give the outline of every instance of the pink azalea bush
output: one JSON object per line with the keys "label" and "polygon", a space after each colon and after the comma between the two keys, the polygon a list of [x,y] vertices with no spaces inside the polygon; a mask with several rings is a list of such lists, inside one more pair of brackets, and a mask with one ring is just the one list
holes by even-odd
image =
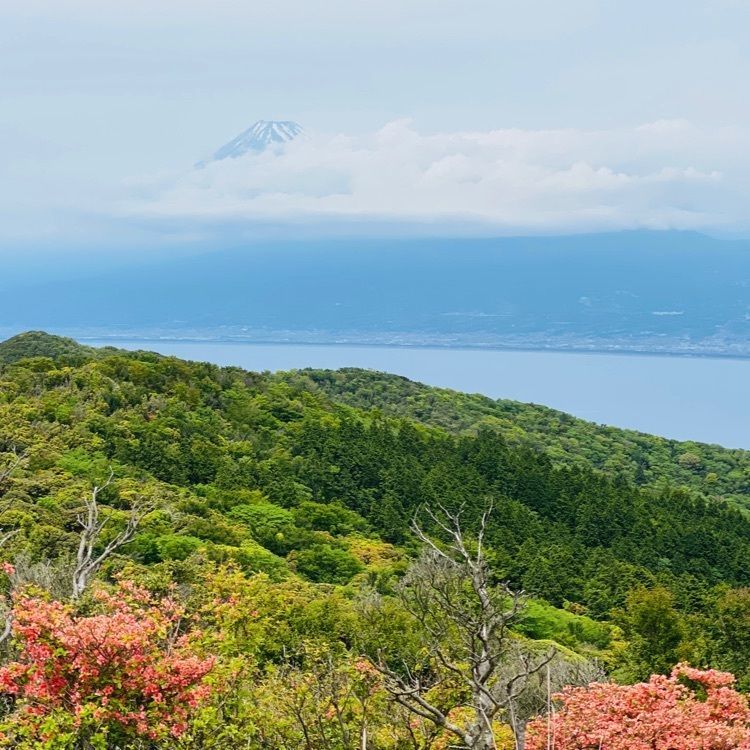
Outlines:
{"label": "pink azalea bush", "polygon": [[186,730],[190,713],[208,694],[204,679],[213,667],[213,659],[199,657],[192,645],[198,634],[178,635],[178,626],[184,615],[180,607],[169,597],[157,599],[144,590],[126,582],[113,594],[100,591],[97,595],[102,613],[78,617],[68,605],[33,596],[22,596],[14,603],[13,632],[18,652],[17,659],[0,668],[0,692],[14,702],[14,709],[1,725],[6,746],[20,746],[22,738],[42,742],[60,733],[54,719],[70,723],[70,733],[88,736],[132,736],[155,740],[178,736]]}
{"label": "pink azalea bush", "polygon": [[527,750],[750,750],[750,710],[747,699],[733,688],[734,678],[731,674],[714,670],[698,670],[682,664],[674,668],[670,676],[654,675],[648,682],[627,686],[597,683],[584,688],[568,688],[555,698],[562,704],[560,710],[551,716],[537,719],[529,727]]}

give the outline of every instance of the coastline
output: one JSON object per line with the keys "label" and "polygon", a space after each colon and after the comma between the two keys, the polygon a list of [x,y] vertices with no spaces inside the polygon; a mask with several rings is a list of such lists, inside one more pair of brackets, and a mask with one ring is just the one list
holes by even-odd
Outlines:
{"label": "coastline", "polygon": [[747,352],[737,352],[711,348],[683,350],[670,348],[656,349],[644,346],[600,345],[591,346],[551,344],[546,346],[541,344],[445,342],[431,341],[427,342],[411,341],[344,339],[332,337],[313,340],[306,338],[211,336],[192,336],[129,334],[105,335],[82,335],[61,330],[59,335],[68,335],[87,345],[115,346],[119,343],[160,343],[218,345],[333,347],[358,349],[373,348],[416,350],[512,352],[560,354],[577,355],[670,358],[691,359],[750,360],[750,341]]}

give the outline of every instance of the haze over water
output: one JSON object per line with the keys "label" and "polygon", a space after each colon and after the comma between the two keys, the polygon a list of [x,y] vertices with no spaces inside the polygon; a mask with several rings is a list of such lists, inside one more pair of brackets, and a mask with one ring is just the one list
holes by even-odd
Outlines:
{"label": "haze over water", "polygon": [[750,449],[750,400],[747,395],[750,378],[750,360],[730,359],[483,350],[353,346],[349,345],[283,345],[201,342],[95,340],[85,342],[96,346],[113,345],[130,349],[146,349],[191,360],[207,361],[221,365],[234,365],[257,371],[274,371],[309,367],[335,369],[346,367],[368,368],[397,374],[428,384],[467,392],[546,405],[598,423],[637,430],[676,439],[716,443],[729,447]]}

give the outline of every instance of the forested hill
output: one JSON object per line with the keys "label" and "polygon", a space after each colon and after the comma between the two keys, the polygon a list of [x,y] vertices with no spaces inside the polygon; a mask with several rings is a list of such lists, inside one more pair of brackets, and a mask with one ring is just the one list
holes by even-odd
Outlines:
{"label": "forested hill", "polygon": [[96,348],[83,345],[71,338],[49,334],[43,331],[29,331],[12,337],[0,343],[0,364],[11,364],[22,359],[37,357],[43,357],[55,359],[64,359],[67,364],[80,364],[86,361],[116,354],[123,354],[125,351],[109,346]]}
{"label": "forested hill", "polygon": [[336,371],[308,369],[281,375],[286,381],[302,384],[321,391],[333,400],[366,410],[377,410],[387,415],[405,417],[458,434],[475,434],[482,429],[497,431],[511,444],[524,445],[543,452],[557,465],[593,467],[609,474],[621,476],[638,485],[657,485],[666,483],[686,487],[712,498],[725,500],[742,508],[750,508],[750,451],[690,441],[677,441],[635,431],[592,423],[544,406],[459,392],[425,385],[397,375],[354,368],[344,368]]}
{"label": "forested hill", "polygon": [[[750,676],[748,650],[726,645],[717,609],[750,586],[750,519],[724,503],[676,487],[640,488],[621,475],[593,470],[587,463],[614,468],[596,454],[631,439],[647,456],[660,440],[596,428],[547,410],[453,394],[370,373],[301,373],[279,376],[185,361],[144,352],[88,351],[47,337],[48,357],[37,333],[29,357],[21,359],[24,337],[0,346],[0,361],[12,345],[12,362],[0,365],[0,528],[16,532],[1,552],[6,560],[68,560],[78,545],[77,514],[93,483],[103,484],[111,466],[113,479],[100,496],[111,520],[107,534],[121,527],[134,501],[150,507],[133,541],[107,563],[104,577],[126,569],[149,581],[206,586],[211,566],[232,563],[248,576],[264,571],[272,580],[296,580],[345,588],[349,597],[365,584],[387,593],[416,547],[408,524],[420,506],[462,508],[468,526],[492,503],[486,542],[497,575],[568,612],[527,622],[527,634],[554,638],[577,649],[607,649],[612,663],[638,677],[687,656]],[[665,443],[651,477],[683,475],[677,447]],[[619,623],[630,646],[623,653],[589,618]],[[353,640],[321,614],[317,627],[352,649]],[[672,629],[651,639],[647,626],[654,611]],[[582,460],[561,461],[562,452],[580,453]],[[288,624],[278,625],[279,639],[291,638]],[[347,399],[378,410],[339,403]],[[423,421],[450,425],[450,431]]]}
{"label": "forested hill", "polygon": [[0,363],[9,364],[25,358],[40,356],[55,358],[65,357],[67,361],[81,361],[99,356],[100,350],[85,346],[70,338],[50,335],[42,331],[29,331],[6,340],[0,344]]}

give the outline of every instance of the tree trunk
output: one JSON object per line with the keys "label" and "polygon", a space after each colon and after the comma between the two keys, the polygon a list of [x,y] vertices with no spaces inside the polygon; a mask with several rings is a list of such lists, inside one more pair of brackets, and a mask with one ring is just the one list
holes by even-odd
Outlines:
{"label": "tree trunk", "polygon": [[473,725],[469,729],[469,738],[468,747],[472,750],[497,750],[497,746],[492,728],[488,724],[486,718],[479,716]]}
{"label": "tree trunk", "polygon": [[484,728],[477,737],[475,742],[472,746],[472,750],[497,750],[497,746],[495,741],[494,734],[490,728]]}
{"label": "tree trunk", "polygon": [[516,746],[516,750],[524,750],[525,744],[526,722],[523,720],[517,720],[512,727],[514,734]]}

